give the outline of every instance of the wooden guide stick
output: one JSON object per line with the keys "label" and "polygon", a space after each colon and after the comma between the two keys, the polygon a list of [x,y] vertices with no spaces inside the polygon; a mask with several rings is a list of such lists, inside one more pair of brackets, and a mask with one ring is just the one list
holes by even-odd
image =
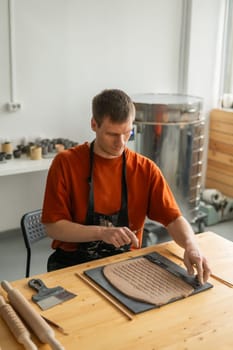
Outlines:
{"label": "wooden guide stick", "polygon": [[11,304],[14,308],[35,333],[42,343],[48,343],[53,350],[65,350],[63,346],[55,339],[55,335],[53,330],[40,315],[41,314],[37,313],[20,291],[17,289],[12,287],[8,281],[2,281],[1,284],[2,288],[8,293],[8,298]]}
{"label": "wooden guide stick", "polygon": [[107,294],[102,290],[99,288],[85,277],[81,274],[77,272],[75,272],[75,275],[85,282],[100,294],[106,298],[109,301],[118,309],[130,320],[133,320],[133,316],[129,313],[123,308],[113,299]]}
{"label": "wooden guide stick", "polygon": [[13,334],[17,341],[19,343],[23,345],[25,349],[30,350],[38,350],[38,348],[33,342],[30,337],[30,334],[28,330],[22,322],[10,304],[6,303],[3,297],[1,295],[0,298],[0,312],[1,316],[4,320]]}

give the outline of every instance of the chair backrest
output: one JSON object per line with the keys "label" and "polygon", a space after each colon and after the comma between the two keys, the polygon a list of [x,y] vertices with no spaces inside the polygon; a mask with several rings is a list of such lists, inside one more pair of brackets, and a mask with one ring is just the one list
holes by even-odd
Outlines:
{"label": "chair backrest", "polygon": [[47,236],[46,232],[45,227],[41,222],[42,209],[38,209],[27,213],[22,216],[20,224],[21,224],[21,228],[25,244],[27,251],[26,272],[25,277],[29,277],[30,272],[31,254],[31,246],[35,243],[39,241]]}

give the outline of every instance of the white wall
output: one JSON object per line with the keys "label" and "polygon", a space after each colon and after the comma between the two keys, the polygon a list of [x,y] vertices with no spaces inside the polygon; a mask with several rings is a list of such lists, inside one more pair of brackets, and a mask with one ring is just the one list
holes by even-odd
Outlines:
{"label": "white wall", "polygon": [[187,93],[197,96],[200,96],[204,98],[204,113],[208,114],[211,109],[217,105],[218,101],[217,91],[218,89],[218,82],[220,71],[220,66],[219,57],[221,54],[221,42],[222,38],[221,33],[222,18],[223,14],[224,0],[193,0],[192,7],[191,33],[190,38],[189,67],[187,81],[188,79],[188,89]]}
{"label": "white wall", "polygon": [[23,214],[28,211],[35,209],[40,208],[43,198],[43,192],[44,186],[46,181],[47,171],[40,171],[36,173],[29,173],[5,176],[0,176],[0,232],[3,231],[18,228],[20,224],[20,219]]}
{"label": "white wall", "polygon": [[[55,0],[12,0],[14,33],[13,40],[15,71],[14,81],[16,101],[22,103],[22,110],[16,113],[10,113],[5,110],[5,105],[10,98],[7,0],[0,0],[0,45],[4,48],[0,56],[0,140],[9,139],[16,143],[24,136],[29,140],[38,137],[65,137],[81,142],[89,140],[94,136],[89,129],[91,100],[94,95],[104,88],[122,88],[130,94],[148,92],[177,92],[179,80],[179,56],[181,17],[183,0]],[[204,108],[206,115],[217,100],[213,98],[214,78],[216,73],[217,35],[221,4],[226,0],[192,0],[192,15],[187,93],[203,97],[205,102]],[[18,227],[21,215],[26,211],[41,207],[45,182],[47,173],[45,172],[0,177],[0,231]]]}
{"label": "white wall", "polygon": [[[138,92],[159,91],[172,92],[177,89],[177,71],[179,55],[179,45],[181,0],[172,1],[168,0],[120,0],[116,1],[102,0],[98,1],[90,0],[22,0],[13,2],[15,35],[14,45],[15,57],[15,73],[16,99],[23,104],[22,110],[14,114],[1,111],[1,137],[19,138],[23,136],[31,137],[40,136],[63,136],[75,139],[81,142],[90,138],[89,124],[90,116],[90,102],[94,94],[107,87],[118,87],[126,90],[129,94]],[[5,76],[6,85],[2,86],[0,92],[2,108],[8,98],[7,93],[8,77]],[[5,41],[6,53],[7,57],[7,35]],[[6,0],[0,0],[6,4]],[[1,69],[5,70],[4,65]]]}
{"label": "white wall", "polygon": [[[15,99],[22,104],[22,109],[15,113],[8,113],[4,108],[10,97],[9,80],[9,59],[7,25],[7,0],[0,0],[0,22],[3,30],[0,37],[1,46],[5,48],[4,53],[0,55],[0,73],[2,77],[0,85],[0,137],[3,141],[7,138],[15,142],[26,136],[28,140],[38,137],[65,137],[81,142],[95,137],[89,129],[91,100],[94,95],[104,88],[121,88],[132,94],[140,92],[176,92],[178,81],[181,9],[182,0],[120,0],[116,1],[102,0],[12,0],[13,14],[14,38],[13,42],[15,69]],[[38,173],[0,177],[0,231],[18,227],[21,214],[41,206],[46,175],[46,171]]]}
{"label": "white wall", "polygon": [[224,12],[225,0],[194,0],[192,3],[192,17],[191,24],[190,47],[188,67],[189,65],[187,80],[187,93],[196,96],[201,96],[204,100],[203,111],[203,115],[205,118],[206,127],[205,132],[204,157],[203,179],[202,184],[205,188],[205,183],[206,163],[208,147],[209,113],[211,109],[218,107],[219,99],[219,87],[221,68],[221,62],[222,36]]}

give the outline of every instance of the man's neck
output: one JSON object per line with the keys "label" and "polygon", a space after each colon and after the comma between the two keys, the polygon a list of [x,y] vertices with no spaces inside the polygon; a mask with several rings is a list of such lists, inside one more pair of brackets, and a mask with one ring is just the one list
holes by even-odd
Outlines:
{"label": "man's neck", "polygon": [[94,146],[93,150],[95,154],[103,158],[109,159],[113,159],[121,157],[123,152],[125,151],[123,150],[120,154],[114,155],[112,154],[103,149],[104,148],[99,147],[98,143],[95,140],[94,142]]}

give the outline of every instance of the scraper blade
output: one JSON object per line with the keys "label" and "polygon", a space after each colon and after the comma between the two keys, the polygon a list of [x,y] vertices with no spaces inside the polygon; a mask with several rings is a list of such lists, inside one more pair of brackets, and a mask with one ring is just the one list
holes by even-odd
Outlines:
{"label": "scraper blade", "polygon": [[54,306],[64,302],[73,298],[77,295],[73,293],[66,290],[62,287],[61,286],[57,286],[53,288],[48,288],[41,279],[31,279],[28,281],[28,285],[35,290],[39,292],[37,294],[32,295],[32,300],[43,310],[45,310],[54,307]]}

